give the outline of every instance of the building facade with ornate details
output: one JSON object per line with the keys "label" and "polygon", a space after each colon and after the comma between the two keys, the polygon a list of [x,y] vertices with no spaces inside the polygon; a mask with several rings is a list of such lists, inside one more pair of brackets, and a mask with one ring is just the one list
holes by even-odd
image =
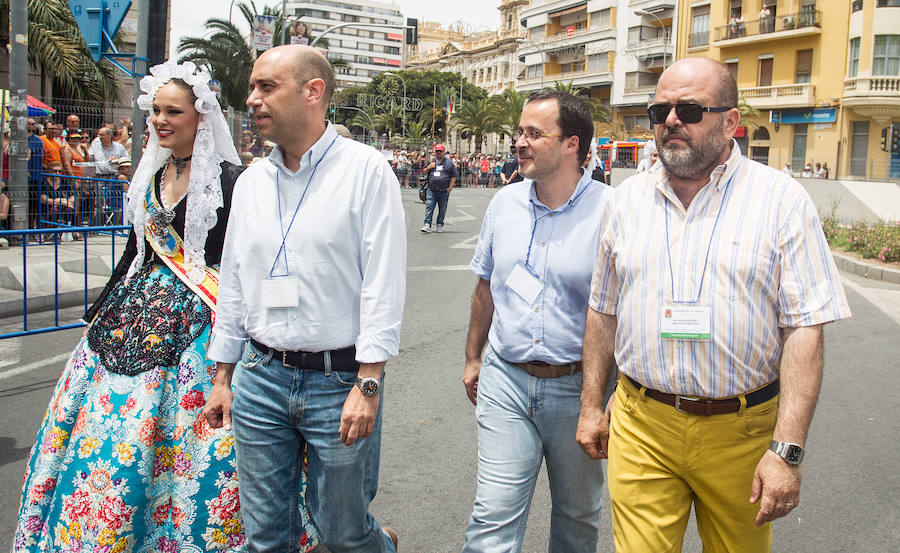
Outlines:
{"label": "building facade with ornate details", "polygon": [[703,0],[681,3],[677,47],[678,57],[699,55],[721,60],[736,78],[741,98],[760,115],[747,117],[746,134],[738,139],[744,151],[751,157],[778,169],[789,163],[798,175],[807,162],[828,164],[831,177],[877,180],[900,177],[900,155],[881,151],[881,131],[893,122],[900,123],[900,0]]}
{"label": "building facade with ornate details", "polygon": [[611,108],[612,119],[616,122],[609,129],[599,125],[598,132],[613,131],[619,138],[648,136],[649,127],[646,106],[664,66],[672,61],[674,54],[674,23],[678,17],[675,0],[534,0],[520,15],[521,23],[527,30],[527,40],[520,46],[519,55],[527,69],[517,82],[517,89],[526,91],[551,86],[556,82],[569,83],[585,90],[583,94],[597,99]]}
{"label": "building facade with ornate details", "polygon": [[522,67],[516,55],[519,43],[525,36],[518,23],[518,12],[528,4],[528,0],[502,0],[499,10],[500,25],[498,29],[477,28],[472,30],[469,25],[459,22],[446,27],[434,22],[420,21],[418,28],[418,45],[410,49],[407,68],[413,70],[435,70],[461,73],[468,82],[485,89],[492,95],[515,86],[516,78]]}

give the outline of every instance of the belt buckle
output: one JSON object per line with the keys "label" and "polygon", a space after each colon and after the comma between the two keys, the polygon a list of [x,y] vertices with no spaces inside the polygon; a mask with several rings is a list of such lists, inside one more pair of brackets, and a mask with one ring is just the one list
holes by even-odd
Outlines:
{"label": "belt buckle", "polygon": [[283,351],[282,354],[282,365],[288,368],[298,368],[297,366],[289,364],[287,361],[287,357],[288,353],[287,351]]}
{"label": "belt buckle", "polygon": [[691,414],[681,408],[681,400],[692,402],[696,402],[703,401],[699,398],[694,398],[686,396],[679,395],[675,395],[675,404],[674,406],[677,411],[687,414]]}

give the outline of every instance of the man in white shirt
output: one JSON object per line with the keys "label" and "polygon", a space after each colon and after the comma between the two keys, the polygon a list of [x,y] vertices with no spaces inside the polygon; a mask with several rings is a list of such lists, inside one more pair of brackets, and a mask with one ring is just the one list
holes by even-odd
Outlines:
{"label": "man in white shirt", "polygon": [[98,130],[98,141],[94,141],[91,145],[88,152],[93,161],[97,162],[96,171],[95,175],[99,178],[116,178],[118,165],[118,161],[128,155],[124,147],[120,143],[113,141],[113,130],[107,127],[103,127]]}
{"label": "man in white shirt", "polygon": [[212,427],[234,425],[243,516],[250,552],[295,552],[301,529],[297,500],[305,447],[308,457],[307,507],[326,547],[333,553],[395,553],[396,534],[381,527],[367,509],[377,490],[381,426],[381,381],[386,360],[398,353],[405,288],[406,246],[404,216],[398,183],[387,161],[377,150],[340,136],[324,116],[334,89],[334,76],[326,59],[314,48],[292,45],[270,49],[256,60],[251,76],[251,92],[247,101],[262,136],[278,145],[266,159],[249,167],[236,182],[222,260],[216,321],[208,356],[217,363],[214,386],[204,411]]}

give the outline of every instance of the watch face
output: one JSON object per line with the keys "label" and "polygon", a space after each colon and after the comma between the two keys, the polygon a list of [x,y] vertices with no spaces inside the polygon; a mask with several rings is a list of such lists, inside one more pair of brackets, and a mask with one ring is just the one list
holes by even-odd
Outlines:
{"label": "watch face", "polygon": [[794,445],[789,445],[784,455],[785,459],[788,463],[795,464],[799,464],[802,460],[803,454],[803,450],[801,447]]}
{"label": "watch face", "polygon": [[379,384],[377,380],[373,378],[359,378],[358,381],[358,385],[361,391],[368,397],[371,397],[378,393]]}

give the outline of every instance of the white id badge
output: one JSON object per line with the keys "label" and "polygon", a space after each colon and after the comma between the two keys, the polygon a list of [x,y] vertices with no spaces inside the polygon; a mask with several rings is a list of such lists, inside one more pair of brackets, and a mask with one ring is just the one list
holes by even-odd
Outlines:
{"label": "white id badge", "polygon": [[536,276],[526,269],[521,261],[516,264],[505,282],[507,287],[522,298],[528,305],[532,305],[542,290],[543,286],[543,282]]}
{"label": "white id badge", "polygon": [[283,278],[271,278],[260,281],[260,300],[263,308],[276,308],[297,307],[299,304],[299,282],[297,278],[281,277]]}
{"label": "white id badge", "polygon": [[440,166],[434,168],[434,176],[440,176],[442,171],[442,167],[438,167]]}
{"label": "white id badge", "polygon": [[661,308],[660,325],[660,338],[670,340],[684,340],[709,341],[711,333],[711,309],[707,306],[683,306],[669,305]]}

